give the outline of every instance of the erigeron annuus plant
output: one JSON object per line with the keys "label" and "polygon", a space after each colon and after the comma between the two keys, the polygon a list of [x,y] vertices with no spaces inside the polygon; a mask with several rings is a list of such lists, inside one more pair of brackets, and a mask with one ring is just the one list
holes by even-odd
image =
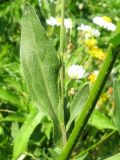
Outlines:
{"label": "erigeron annuus plant", "polygon": [[[39,122],[38,117],[41,116],[40,112],[44,113],[50,117],[53,123],[53,127],[54,129],[53,133],[54,137],[54,142],[55,146],[61,148],[61,152],[57,159],[62,160],[68,160],[77,142],[93,111],[101,93],[107,79],[112,69],[118,55],[120,51],[120,37],[118,32],[111,40],[110,44],[106,58],[102,67],[98,75],[95,83],[89,94],[88,89],[88,85],[85,85],[80,88],[69,105],[70,115],[68,122],[66,123],[65,119],[67,115],[66,105],[64,101],[65,97],[64,82],[64,49],[64,38],[65,34],[64,23],[64,0],[61,0],[61,19],[60,42],[60,46],[59,53],[56,52],[52,43],[48,38],[36,14],[33,9],[30,5],[26,4],[24,13],[22,21],[21,40],[20,49],[20,58],[23,72],[29,92],[33,100],[36,105],[38,110],[35,110],[33,115],[29,118],[32,124],[34,118],[38,120],[36,126]],[[20,144],[17,152],[15,148],[19,143],[18,141],[19,138],[15,141],[14,148],[13,160],[17,159],[20,155],[25,149],[26,143]],[[70,135],[68,133],[73,121],[75,125]],[[33,125],[35,129],[35,125],[33,124]]]}

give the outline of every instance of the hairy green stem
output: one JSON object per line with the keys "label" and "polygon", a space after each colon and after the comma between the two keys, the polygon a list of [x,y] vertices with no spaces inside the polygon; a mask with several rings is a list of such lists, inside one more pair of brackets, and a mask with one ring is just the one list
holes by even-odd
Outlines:
{"label": "hairy green stem", "polygon": [[62,119],[61,129],[62,131],[63,145],[66,143],[66,134],[64,122],[64,34],[65,36],[64,27],[64,7],[65,5],[64,0],[61,0],[61,20],[60,35],[60,61],[61,65],[60,72],[60,81],[61,95],[60,99],[61,103],[62,111],[61,109],[62,113],[63,114],[61,114],[63,118]]}
{"label": "hairy green stem", "polygon": [[90,93],[90,95],[82,111],[78,117],[73,130],[68,140],[68,141],[65,146],[64,146],[61,154],[59,160],[67,160],[70,156],[81,134],[85,126],[88,121],[91,114],[94,109],[94,108],[101,93],[107,79],[111,71],[116,60],[118,53],[119,55],[120,50],[120,46],[115,47],[111,44],[108,51],[105,61],[100,71],[96,81]]}
{"label": "hairy green stem", "polygon": [[76,157],[81,156],[86,153],[92,150],[97,147],[105,141],[115,133],[116,133],[117,130],[114,130],[112,131],[108,134],[102,137],[101,140],[91,146],[80,153],[80,154]]}

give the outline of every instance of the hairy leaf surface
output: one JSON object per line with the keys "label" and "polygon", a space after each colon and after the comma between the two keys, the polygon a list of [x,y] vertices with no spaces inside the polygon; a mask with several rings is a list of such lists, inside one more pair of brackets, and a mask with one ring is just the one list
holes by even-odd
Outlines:
{"label": "hairy leaf surface", "polygon": [[44,111],[49,113],[50,115],[53,110],[56,114],[59,101],[58,90],[58,84],[57,82],[59,65],[59,61],[57,57],[57,53],[55,52],[54,48],[48,38],[37,16],[33,9],[27,4],[25,8],[25,11],[22,22],[21,41],[20,54],[23,72],[27,83],[27,85],[34,102],[36,103],[38,107],[41,107]]}
{"label": "hairy leaf surface", "polygon": [[58,111],[59,98],[58,87],[58,78],[59,64],[59,60],[56,52],[53,46],[49,40],[36,14],[30,5],[26,4],[25,11],[22,21],[21,40],[20,51],[20,55],[23,72],[29,91],[33,100],[36,104],[39,109],[48,114],[52,118],[54,126],[55,134],[55,138],[57,141],[61,135],[61,133],[58,118],[57,119]]}

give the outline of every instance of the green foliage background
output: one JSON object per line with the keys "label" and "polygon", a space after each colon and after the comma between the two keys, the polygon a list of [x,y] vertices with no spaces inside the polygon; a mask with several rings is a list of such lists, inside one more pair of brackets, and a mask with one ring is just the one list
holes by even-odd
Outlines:
{"label": "green foliage background", "polygon": [[[28,94],[22,73],[20,69],[19,51],[20,39],[20,34],[21,26],[20,26],[23,9],[24,9],[25,1],[23,0],[17,1],[19,0],[7,0],[9,1],[2,0],[0,3],[0,160],[11,160],[12,158],[14,140],[20,128],[30,113],[34,112],[34,105],[31,101],[29,94]],[[66,37],[66,45],[69,43],[70,39],[75,48],[70,52],[74,54],[68,64],[68,60],[66,57],[66,67],[68,67],[74,62],[81,63],[83,58],[78,62],[77,61],[78,57],[83,57],[85,54],[79,55],[79,51],[81,50],[83,43],[81,39],[79,39],[79,34],[75,27],[79,25],[81,22],[91,24],[91,19],[96,16],[101,16],[105,15],[111,17],[115,24],[120,18],[119,0],[107,0],[109,1],[101,0],[78,0],[74,1],[70,0],[66,0],[66,5],[65,16],[72,18],[74,28],[71,35]],[[35,127],[34,131],[30,137],[28,145],[28,150],[26,151],[27,157],[26,159],[33,159],[37,160],[42,159],[46,160],[50,159],[52,160],[58,150],[55,152],[53,149],[54,144],[52,134],[52,125],[51,121],[49,117],[44,116],[40,119],[40,123]],[[46,25],[46,21],[45,20],[51,16],[60,16],[59,1],[45,0],[41,0],[35,1],[29,0],[28,2],[34,7],[49,37],[54,43],[57,51],[59,43],[59,28],[52,28]],[[85,155],[83,159],[90,160],[99,160],[109,156],[118,152],[120,147],[120,138],[117,132],[102,144],[98,146]],[[83,135],[82,140],[78,142],[77,146],[74,152],[75,154],[81,152],[101,139],[103,135],[109,133],[110,130],[103,127],[99,129],[99,123],[90,125],[86,128]],[[110,95],[109,100],[102,104],[101,110],[110,118],[112,114],[111,113],[113,110],[110,108],[112,103],[112,95]],[[106,49],[107,43],[109,39],[110,32],[107,32],[101,29],[102,37],[98,41],[101,48]],[[114,76],[118,80],[120,79],[119,72],[120,65],[119,58],[114,69],[114,74],[110,77],[109,81],[106,86],[106,88],[112,85],[112,79]],[[77,81],[77,82],[67,80],[66,84],[66,93],[71,87],[79,88],[81,82]],[[88,69],[91,72],[95,68],[100,68],[102,62],[97,61],[94,66],[94,59],[93,59]],[[99,120],[97,115],[96,121],[100,121]],[[70,98],[67,94],[68,100]],[[57,7],[55,7],[57,3]]]}

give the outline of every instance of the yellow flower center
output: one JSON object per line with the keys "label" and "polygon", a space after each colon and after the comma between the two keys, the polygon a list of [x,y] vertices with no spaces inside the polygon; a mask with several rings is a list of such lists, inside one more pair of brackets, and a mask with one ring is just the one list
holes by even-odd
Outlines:
{"label": "yellow flower center", "polygon": [[102,18],[107,22],[112,22],[111,18],[107,16],[103,16]]}
{"label": "yellow flower center", "polygon": [[61,18],[56,18],[56,20],[60,25],[62,22]]}

